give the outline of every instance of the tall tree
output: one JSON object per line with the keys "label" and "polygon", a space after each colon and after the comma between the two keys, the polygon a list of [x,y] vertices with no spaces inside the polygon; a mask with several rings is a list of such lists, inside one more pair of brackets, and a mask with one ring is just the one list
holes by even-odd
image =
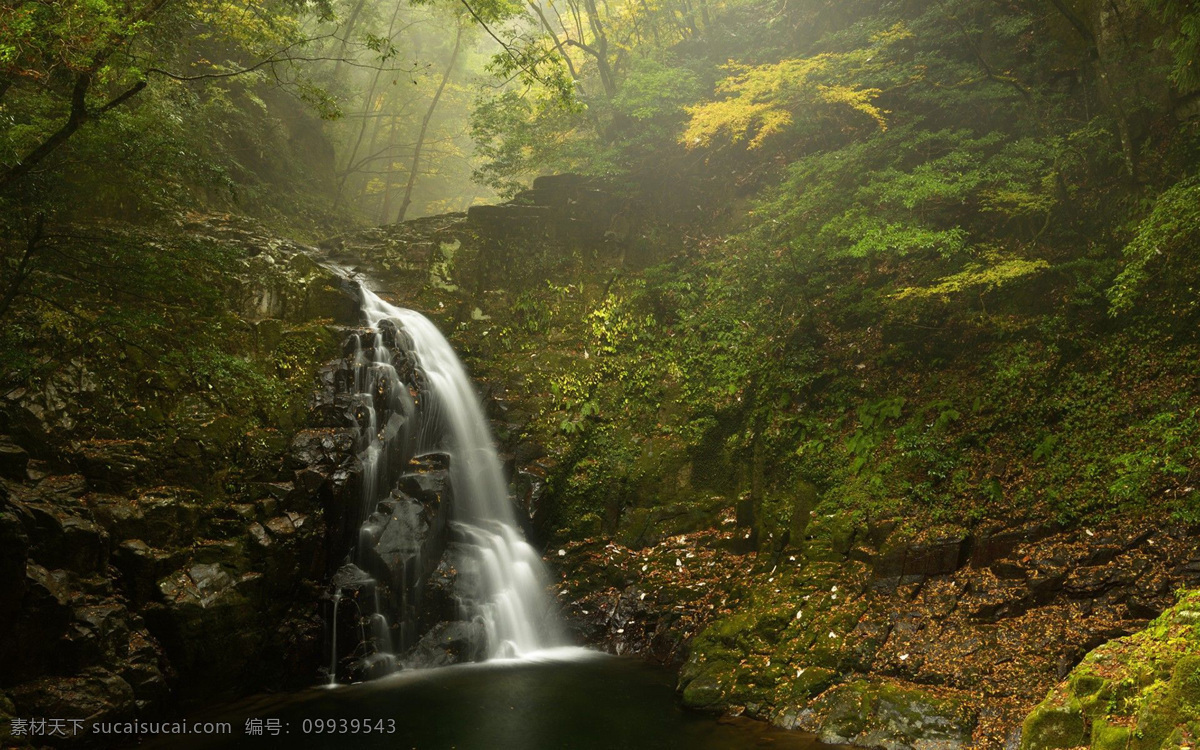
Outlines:
{"label": "tall tree", "polygon": [[404,193],[396,220],[401,223],[404,219],[412,202],[413,188],[420,173],[422,152],[430,123],[441,99],[442,95],[458,61],[464,33],[464,22],[456,23],[454,43],[447,65],[421,122],[414,148]]}

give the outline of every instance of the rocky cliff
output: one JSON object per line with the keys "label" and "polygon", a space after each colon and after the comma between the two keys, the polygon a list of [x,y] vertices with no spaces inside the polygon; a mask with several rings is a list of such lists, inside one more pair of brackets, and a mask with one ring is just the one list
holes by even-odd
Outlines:
{"label": "rocky cliff", "polygon": [[[46,366],[22,383],[6,385],[0,416],[0,529],[3,564],[0,591],[0,713],[8,716],[100,720],[161,717],[184,701],[311,683],[318,668],[322,626],[317,603],[329,571],[331,488],[337,486],[336,440],[293,433],[321,404],[307,404],[317,363],[336,347],[341,326],[357,323],[358,305],[352,289],[314,263],[301,245],[274,237],[249,223],[217,218],[192,221],[177,235],[125,235],[123,243],[194,242],[235,259],[215,280],[221,302],[213,311],[196,306],[188,320],[197,326],[220,325],[226,330],[219,349],[236,369],[226,377],[188,368],[187,352],[203,343],[188,328],[162,329],[152,339],[159,347],[134,348],[135,324],[121,321],[104,337],[71,354],[69,341],[38,342]],[[135,411],[127,418],[109,416],[120,410]],[[243,396],[241,387],[267,391]]]}

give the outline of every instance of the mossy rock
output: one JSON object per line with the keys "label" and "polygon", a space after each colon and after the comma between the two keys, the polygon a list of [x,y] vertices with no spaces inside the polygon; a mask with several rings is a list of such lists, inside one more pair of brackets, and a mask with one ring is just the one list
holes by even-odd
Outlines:
{"label": "mossy rock", "polygon": [[734,653],[740,656],[751,651],[754,645],[751,641],[758,624],[756,615],[752,612],[747,612],[719,619],[710,624],[697,638],[694,648],[701,652],[711,650],[711,646],[720,644],[734,649]]}
{"label": "mossy rock", "polygon": [[842,511],[837,513],[817,516],[808,524],[806,532],[808,538],[803,546],[806,559],[812,562],[840,562],[844,560],[853,546],[859,532],[860,520],[858,514]]}
{"label": "mossy rock", "polygon": [[631,548],[639,549],[656,544],[666,537],[689,532],[709,526],[712,522],[713,514],[710,509],[692,504],[676,503],[665,507],[645,508],[635,508],[622,519],[621,529],[615,538],[618,543]]}
{"label": "mossy rock", "polygon": [[1110,724],[1102,719],[1098,719],[1092,724],[1091,747],[1097,750],[1126,750],[1130,745],[1131,733],[1127,728]]}
{"label": "mossy rock", "polygon": [[816,486],[808,482],[800,481],[795,488],[792,500],[792,510],[789,527],[792,540],[803,540],[812,519],[811,515],[818,502],[818,492]]}
{"label": "mossy rock", "polygon": [[820,702],[822,708],[826,710],[826,717],[821,727],[820,738],[823,742],[838,743],[847,742],[865,732],[871,717],[875,712],[875,694],[869,683],[863,680],[858,680],[842,686],[823,695]]}
{"label": "mossy rock", "polygon": [[795,677],[786,677],[780,681],[776,689],[774,701],[777,705],[804,705],[811,699],[828,690],[837,679],[839,675],[835,670],[817,666],[806,666],[797,670]]}
{"label": "mossy rock", "polygon": [[1085,743],[1085,723],[1081,707],[1078,700],[1071,699],[1063,705],[1054,700],[1048,700],[1039,705],[1024,721],[1022,731],[1021,750],[1047,750],[1055,748],[1075,748]]}
{"label": "mossy rock", "polygon": [[1137,722],[1133,734],[1133,741],[1130,747],[1134,750],[1158,750],[1177,727],[1181,721],[1175,702],[1169,692],[1169,688],[1161,683],[1157,683],[1146,691],[1146,696],[1141,705],[1137,715]]}
{"label": "mossy rock", "polygon": [[1084,672],[1079,674],[1073,675],[1070,681],[1070,687],[1072,694],[1079,698],[1089,697],[1099,693],[1101,689],[1106,683],[1104,678],[1094,674]]}
{"label": "mossy rock", "polygon": [[807,530],[812,520],[812,513],[818,502],[817,488],[810,483],[801,481],[793,488],[768,492],[756,501],[754,509],[755,526],[760,549],[774,553],[779,551],[786,540],[788,547],[804,549]]}
{"label": "mossy rock", "polygon": [[934,694],[919,686],[888,681],[857,680],[826,691],[816,702],[817,709],[826,717],[821,727],[820,738],[826,742],[843,743],[847,742],[872,747],[914,747],[929,743],[937,743],[942,746],[967,746],[970,742],[978,717],[969,699],[952,694]]}
{"label": "mossy rock", "polygon": [[702,709],[720,709],[725,705],[726,691],[719,678],[722,673],[721,665],[713,664],[698,674],[685,685],[682,692],[683,703],[689,708]]}
{"label": "mossy rock", "polygon": [[[1183,594],[1180,601],[1141,631],[1106,643],[1089,653],[1062,684],[1026,719],[1022,748],[1063,748],[1089,744],[1094,749],[1154,750],[1174,746],[1194,735],[1191,725],[1200,726],[1200,592],[1194,591]],[[1090,726],[1090,737],[1083,737],[1083,725]]]}
{"label": "mossy rock", "polygon": [[254,326],[256,349],[258,353],[268,353],[273,352],[282,340],[285,328],[284,321],[274,318],[267,318],[257,322]]}
{"label": "mossy rock", "polygon": [[1175,664],[1170,681],[1170,692],[1181,716],[1189,720],[1195,720],[1200,719],[1200,655],[1189,655],[1183,657]]}

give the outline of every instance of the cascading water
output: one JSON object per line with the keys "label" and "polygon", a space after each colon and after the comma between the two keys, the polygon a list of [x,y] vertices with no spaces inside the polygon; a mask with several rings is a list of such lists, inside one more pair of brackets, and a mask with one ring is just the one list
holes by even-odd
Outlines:
{"label": "cascading water", "polygon": [[[371,330],[354,333],[348,342],[338,390],[351,406],[360,479],[360,506],[345,520],[358,531],[349,556],[332,580],[330,684],[344,671],[353,679],[385,675],[400,666],[432,665],[456,661],[522,656],[562,644],[541,559],[519,532],[516,513],[479,399],[466,372],[449,343],[428,319],[413,311],[393,306],[362,286],[363,313]],[[432,616],[422,601],[428,579],[437,572],[454,611]],[[357,630],[361,637],[349,654],[337,634]],[[453,657],[442,648],[455,643]],[[345,670],[339,668],[343,654],[348,657]]]}
{"label": "cascading water", "polygon": [[475,566],[473,580],[476,590],[472,598],[461,598],[465,619],[480,618],[488,635],[486,649],[489,658],[518,656],[562,644],[550,615],[551,603],[545,592],[548,581],[541,559],[520,533],[500,463],[480,402],[466,371],[448,341],[428,318],[414,311],[393,306],[363,286],[363,309],[369,325],[376,328],[388,320],[402,328],[411,339],[416,360],[428,387],[428,398],[421,408],[422,422],[418,444],[425,449],[440,448],[451,455],[450,472],[454,493],[453,526],[468,560]]}

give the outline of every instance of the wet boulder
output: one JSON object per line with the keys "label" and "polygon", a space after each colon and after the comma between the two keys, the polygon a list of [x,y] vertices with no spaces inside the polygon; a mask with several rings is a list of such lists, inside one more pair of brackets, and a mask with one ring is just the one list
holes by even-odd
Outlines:
{"label": "wet boulder", "polygon": [[44,492],[20,506],[29,540],[30,556],[49,568],[64,568],[84,575],[101,570],[107,565],[110,544],[110,538],[106,530],[94,521],[90,510],[78,502],[73,496],[58,493]]}
{"label": "wet boulder", "polygon": [[397,485],[401,491],[426,504],[436,504],[448,499],[449,491],[449,472],[445,469],[433,469],[417,473],[410,473],[402,475],[398,480]]}
{"label": "wet boulder", "polygon": [[389,499],[379,503],[377,511],[369,517],[366,527],[370,529],[373,543],[365,549],[369,567],[379,575],[385,578],[395,591],[412,591],[437,567],[446,543],[446,510],[439,506],[432,507],[398,491]]}
{"label": "wet boulder", "polygon": [[438,623],[455,619],[458,615],[458,568],[452,561],[453,556],[448,551],[439,562],[438,566],[425,582],[419,607],[417,625],[419,632],[425,632]]}
{"label": "wet boulder", "polygon": [[257,547],[252,557],[255,568],[262,571],[271,587],[280,590],[288,590],[294,586],[297,575],[319,576],[325,567],[324,528],[319,516],[288,511],[262,521],[250,524],[248,530]]}
{"label": "wet boulder", "polygon": [[139,626],[130,633],[124,657],[120,662],[120,676],[132,687],[139,715],[143,716],[166,703],[170,693],[169,686],[162,667],[164,658],[159,645],[139,621],[131,624]]}
{"label": "wet boulder", "polygon": [[330,668],[336,671],[338,679],[345,679],[356,674],[361,677],[364,666],[361,661],[364,656],[377,650],[366,639],[368,618],[373,614],[374,601],[386,598],[386,589],[371,574],[354,564],[347,562],[337,569],[330,581],[330,586],[321,599],[322,618],[327,625],[326,636],[326,648],[331,649],[323,655],[327,665],[324,671],[328,674]]}
{"label": "wet boulder", "polygon": [[88,478],[91,486],[98,490],[113,491],[127,491],[139,484],[149,481],[159,468],[151,453],[151,446],[143,440],[109,440],[93,439],[72,443],[71,455],[80,472]]}
{"label": "wet boulder", "polygon": [[0,623],[6,621],[18,608],[25,592],[26,572],[26,563],[30,545],[30,541],[18,509],[10,504],[4,494],[0,490]]}
{"label": "wet boulder", "polygon": [[228,557],[230,553],[213,549],[207,562],[196,561],[159,580],[159,601],[146,607],[144,614],[149,630],[170,654],[172,664],[181,676],[180,689],[187,693],[206,694],[224,689],[230,679],[236,679],[253,666],[263,633],[256,625],[261,610],[261,602],[256,602],[249,594],[254,593],[259,577],[252,573],[241,573],[235,565],[212,561],[211,557]]}
{"label": "wet boulder", "polygon": [[320,397],[312,399],[308,419],[308,424],[313,427],[319,427],[335,429],[345,429],[358,431],[361,425],[365,423],[364,406],[359,398],[352,394],[340,393],[327,397]]}
{"label": "wet boulder", "polygon": [[151,599],[157,590],[156,583],[158,576],[158,555],[141,539],[131,539],[120,542],[113,552],[112,561],[120,576],[119,581],[123,590],[131,605],[137,608]]}
{"label": "wet boulder", "polygon": [[108,495],[90,495],[87,500],[97,519],[117,540],[140,539],[151,546],[161,548],[187,544],[193,541],[204,513],[198,492],[186,488],[164,486],[140,491],[132,496]]}
{"label": "wet boulder", "polygon": [[127,611],[122,603],[113,598],[93,604],[85,604],[74,609],[72,620],[61,642],[59,657],[70,673],[95,664],[111,665],[120,663],[126,655],[130,631]]}
{"label": "wet boulder", "polygon": [[330,470],[344,465],[354,454],[357,438],[354,429],[311,428],[300,431],[293,440],[290,447],[285,467],[295,470],[310,468]]}
{"label": "wet boulder", "polygon": [[481,661],[486,658],[486,646],[487,636],[483,623],[479,621],[450,621],[436,626],[420,639],[417,645],[404,659],[404,665],[409,668],[427,668],[447,666],[455,664]]}
{"label": "wet boulder", "polygon": [[26,567],[23,597],[20,610],[13,617],[0,620],[0,662],[5,666],[0,675],[0,684],[12,684],[45,673],[47,665],[54,659],[59,647],[59,640],[66,631],[73,618],[74,600],[80,595],[73,585],[72,576],[66,571],[52,571],[30,561]]}
{"label": "wet boulder", "polygon": [[874,577],[878,586],[901,585],[922,581],[930,577],[952,574],[966,565],[971,549],[971,537],[965,534],[946,534],[929,540],[915,543],[906,541],[891,542],[884,548],[874,562]]}
{"label": "wet boulder", "polygon": [[[328,319],[338,324],[355,325],[361,317],[358,289],[354,282],[331,275],[314,279],[305,290],[303,313],[303,319]],[[295,257],[308,258],[304,254]]]}

